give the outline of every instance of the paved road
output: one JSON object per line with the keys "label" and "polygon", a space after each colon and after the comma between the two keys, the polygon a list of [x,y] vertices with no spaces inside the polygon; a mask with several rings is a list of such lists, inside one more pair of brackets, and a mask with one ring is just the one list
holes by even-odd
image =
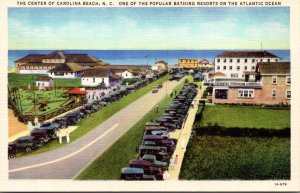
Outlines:
{"label": "paved road", "polygon": [[129,129],[166,96],[166,91],[168,94],[180,83],[177,81],[167,81],[163,86],[158,93],[153,94],[150,92],[146,94],[118,112],[90,132],[74,142],[64,147],[48,152],[27,157],[13,159],[9,161],[9,179],[72,179],[83,169],[107,149]]}

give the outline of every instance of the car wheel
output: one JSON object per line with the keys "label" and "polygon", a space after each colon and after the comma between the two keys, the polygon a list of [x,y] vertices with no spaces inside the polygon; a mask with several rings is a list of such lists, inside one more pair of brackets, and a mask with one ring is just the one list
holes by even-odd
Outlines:
{"label": "car wheel", "polygon": [[45,143],[45,141],[44,140],[40,140],[39,142],[39,146],[43,146]]}
{"label": "car wheel", "polygon": [[16,157],[16,154],[9,154],[8,159],[12,159]]}
{"label": "car wheel", "polygon": [[31,152],[32,150],[32,148],[30,147],[26,147],[25,150],[27,152]]}

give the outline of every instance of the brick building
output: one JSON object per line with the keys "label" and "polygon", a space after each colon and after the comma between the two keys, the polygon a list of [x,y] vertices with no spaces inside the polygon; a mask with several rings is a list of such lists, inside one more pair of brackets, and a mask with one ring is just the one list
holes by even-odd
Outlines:
{"label": "brick building", "polygon": [[[245,82],[218,82],[214,83],[212,98],[213,103],[219,103],[223,104],[226,103],[231,104],[235,103],[260,104],[276,105],[277,104],[290,104],[291,94],[291,81],[290,66],[290,62],[261,62],[257,64],[255,72],[245,72]],[[255,81],[249,81],[249,75],[255,75]]]}

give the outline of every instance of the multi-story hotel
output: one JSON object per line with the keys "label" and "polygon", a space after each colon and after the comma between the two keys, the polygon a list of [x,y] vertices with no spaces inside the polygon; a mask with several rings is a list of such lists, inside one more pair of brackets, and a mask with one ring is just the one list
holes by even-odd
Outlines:
{"label": "multi-story hotel", "polygon": [[[256,66],[258,62],[277,62],[279,61],[279,57],[267,51],[225,51],[217,56],[215,59],[215,72],[220,72],[224,73],[226,78],[237,79],[244,79],[245,75],[245,72],[253,72],[256,70]],[[250,76],[249,78],[250,80],[254,80],[255,76]]]}

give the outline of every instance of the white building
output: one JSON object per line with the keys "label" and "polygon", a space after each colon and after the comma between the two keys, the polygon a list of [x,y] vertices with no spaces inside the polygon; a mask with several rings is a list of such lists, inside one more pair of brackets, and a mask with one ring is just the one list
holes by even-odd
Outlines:
{"label": "white building", "polygon": [[135,78],[140,78],[140,73],[133,71],[126,70],[121,73],[122,78],[126,79]]}
{"label": "white building", "polygon": [[81,85],[84,86],[92,87],[96,87],[104,83],[106,87],[110,87],[115,86],[121,83],[121,76],[114,74],[109,70],[99,69],[87,69],[83,75],[81,79]]}
{"label": "white building", "polygon": [[[217,56],[215,59],[215,73],[220,72],[224,73],[226,78],[235,79],[244,79],[245,75],[244,72],[254,72],[256,68],[257,63],[260,62],[275,62],[279,61],[279,57],[267,51],[225,51]],[[255,79],[254,75],[250,77],[249,76],[250,80],[254,80]]]}
{"label": "white building", "polygon": [[53,79],[51,77],[45,76],[38,76],[36,80],[36,86],[40,89],[38,90],[42,90],[46,88],[47,87],[53,87],[54,85]]}

